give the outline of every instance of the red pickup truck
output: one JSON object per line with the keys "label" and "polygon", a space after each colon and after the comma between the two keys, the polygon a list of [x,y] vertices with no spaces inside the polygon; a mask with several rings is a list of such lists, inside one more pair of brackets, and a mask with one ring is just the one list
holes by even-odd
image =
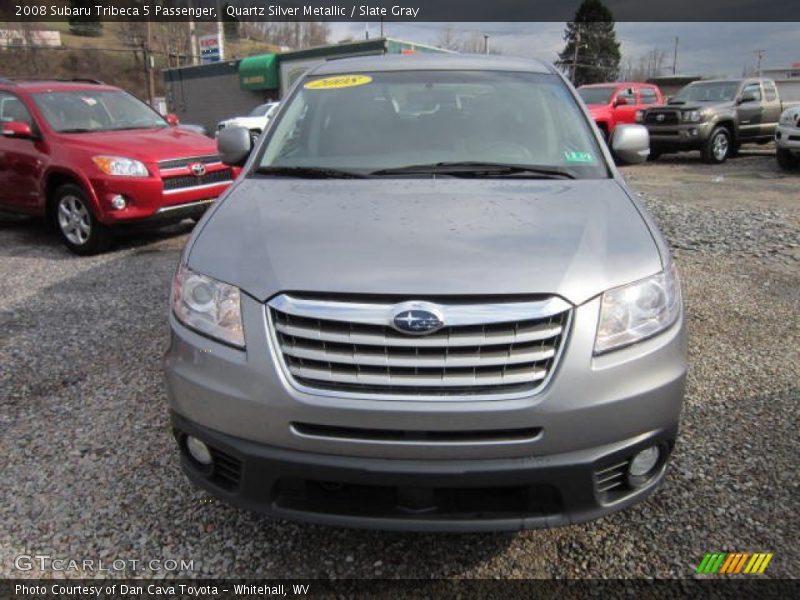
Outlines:
{"label": "red pickup truck", "polygon": [[170,115],[165,119],[141,101],[119,88],[92,81],[14,81],[0,78],[0,210],[45,216],[55,225],[67,247],[77,254],[94,254],[108,247],[115,229],[126,225],[156,223],[199,216],[230,184],[237,173],[219,160],[214,140],[177,127],[177,119]]}
{"label": "red pickup truck", "polygon": [[580,86],[577,90],[607,141],[618,123],[635,123],[637,112],[653,106],[664,104],[664,98],[660,90],[656,85],[640,83],[622,82],[618,83],[605,83]]}

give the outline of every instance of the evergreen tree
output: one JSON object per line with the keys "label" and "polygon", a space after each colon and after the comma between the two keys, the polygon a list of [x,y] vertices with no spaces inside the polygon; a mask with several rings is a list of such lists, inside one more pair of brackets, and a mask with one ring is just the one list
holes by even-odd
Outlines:
{"label": "evergreen tree", "polygon": [[612,12],[599,0],[584,0],[577,10],[573,22],[568,22],[564,33],[565,47],[559,55],[558,66],[567,73],[575,86],[591,83],[614,81],[619,73],[621,56],[620,45],[616,38]]}
{"label": "evergreen tree", "polygon": [[[82,36],[98,37],[103,35],[103,24],[100,17],[94,16],[72,16],[68,17],[69,29],[71,34]],[[84,10],[87,8],[92,9],[97,2],[90,0],[69,0],[70,7],[74,10]]]}

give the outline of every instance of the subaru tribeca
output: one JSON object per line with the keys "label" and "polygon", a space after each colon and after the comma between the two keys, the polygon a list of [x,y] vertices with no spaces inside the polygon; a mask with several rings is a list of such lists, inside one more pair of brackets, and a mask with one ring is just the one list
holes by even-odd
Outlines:
{"label": "subaru tribeca", "polygon": [[[243,174],[194,230],[177,267],[171,294],[171,341],[164,363],[173,426],[184,470],[192,481],[228,503],[284,518],[337,525],[410,530],[510,530],[561,525],[596,518],[644,499],[661,483],[678,428],[686,368],[682,303],[676,268],[659,230],[616,170],[611,154],[572,87],[551,66],[538,62],[496,57],[365,57],[333,61],[310,70],[294,87],[254,149],[247,129],[225,128],[217,141],[224,162],[243,166]],[[609,143],[619,161],[640,162],[648,156],[648,133],[639,125],[620,125]]]}

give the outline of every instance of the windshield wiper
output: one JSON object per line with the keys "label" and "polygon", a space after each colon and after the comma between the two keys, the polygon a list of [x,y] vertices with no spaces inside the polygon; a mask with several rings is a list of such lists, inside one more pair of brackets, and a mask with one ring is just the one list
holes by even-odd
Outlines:
{"label": "windshield wiper", "polygon": [[351,171],[333,168],[315,167],[291,166],[263,166],[255,169],[255,172],[262,175],[272,175],[305,178],[366,178],[366,175]]}
{"label": "windshield wiper", "polygon": [[441,174],[465,177],[492,177],[522,174],[544,179],[576,179],[574,175],[567,170],[557,167],[542,167],[534,165],[512,164],[472,161],[462,161],[458,162],[441,162],[428,164],[410,165],[402,167],[381,169],[370,173],[372,176],[412,174]]}
{"label": "windshield wiper", "polygon": [[82,133],[91,132],[106,131],[102,129],[82,128],[68,128],[66,129],[62,129],[58,130],[58,133]]}

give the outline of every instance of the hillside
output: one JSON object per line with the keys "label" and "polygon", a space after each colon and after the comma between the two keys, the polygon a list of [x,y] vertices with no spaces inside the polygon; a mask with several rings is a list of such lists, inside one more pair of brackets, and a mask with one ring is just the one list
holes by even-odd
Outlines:
{"label": "hillside", "polygon": [[[24,47],[0,48],[0,76],[22,78],[95,78],[127,89],[142,98],[147,97],[147,84],[142,44],[146,36],[146,25],[142,23],[104,22],[102,36],[92,37],[70,34],[68,23],[62,22],[36,24],[36,29],[60,31],[62,47]],[[189,29],[187,23],[153,23],[151,31],[152,49],[157,72],[156,81],[156,95],[163,95],[163,81],[159,71],[165,68],[189,64],[188,49]],[[236,40],[225,39],[225,58],[229,59],[276,51],[278,46],[260,40],[240,38]],[[215,24],[197,24],[197,35],[215,32]],[[0,29],[19,31],[20,24],[0,24]]]}

